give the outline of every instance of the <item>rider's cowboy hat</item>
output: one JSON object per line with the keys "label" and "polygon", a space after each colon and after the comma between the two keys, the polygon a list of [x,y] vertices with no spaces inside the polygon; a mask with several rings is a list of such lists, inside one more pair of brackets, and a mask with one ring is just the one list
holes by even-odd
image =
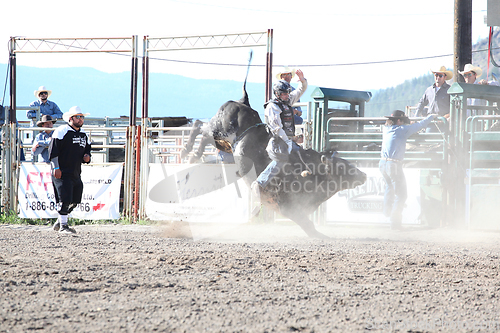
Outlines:
{"label": "rider's cowboy hat", "polygon": [[72,116],[79,115],[88,116],[91,114],[87,113],[82,113],[81,108],[77,106],[72,106],[69,111],[63,114],[63,119],[65,122],[69,122],[69,120]]}
{"label": "rider's cowboy hat", "polygon": [[292,73],[292,79],[295,75],[296,70],[287,66],[285,66],[276,74],[276,78],[279,80],[281,80],[281,75],[283,74]]}
{"label": "rider's cowboy hat", "polygon": [[439,70],[432,70],[431,68],[431,72],[435,74],[436,73],[441,73],[445,74],[445,80],[449,80],[449,79],[453,78],[453,73],[452,71],[448,71],[445,66],[441,66]]}
{"label": "rider's cowboy hat", "polygon": [[48,95],[47,98],[51,96],[52,91],[45,88],[45,86],[40,86],[37,91],[36,89],[34,92],[35,97],[39,97],[40,92],[47,92]]}
{"label": "rider's cowboy hat", "polygon": [[466,64],[463,71],[459,71],[460,74],[463,75],[466,73],[470,72],[474,72],[476,75],[476,77],[480,77],[482,75],[482,71],[480,67],[477,67],[471,64]]}
{"label": "rider's cowboy hat", "polygon": [[55,124],[57,120],[52,118],[50,115],[44,115],[40,118],[42,119],[35,124],[39,127],[42,127],[44,123],[51,122],[54,124]]}
{"label": "rider's cowboy hat", "polygon": [[394,110],[390,116],[385,116],[385,117],[390,119],[393,120],[401,119],[404,123],[410,123],[410,121],[409,119],[403,111],[399,110]]}

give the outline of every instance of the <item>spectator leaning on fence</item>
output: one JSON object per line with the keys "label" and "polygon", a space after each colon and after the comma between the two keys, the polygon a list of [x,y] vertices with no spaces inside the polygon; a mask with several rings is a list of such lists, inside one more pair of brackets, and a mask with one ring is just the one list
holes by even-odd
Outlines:
{"label": "spectator leaning on fence", "polygon": [[[453,78],[453,72],[447,70],[445,66],[441,66],[440,69],[430,71],[434,74],[435,83],[426,89],[417,106],[416,117],[424,117],[430,114],[436,114],[441,117],[449,118],[450,108],[450,96],[447,92],[450,87],[450,85],[445,81]],[[427,132],[438,132],[438,128],[433,124],[427,128]],[[444,126],[440,125],[439,131],[445,130]],[[423,109],[428,105],[428,109]]]}
{"label": "spectator leaning on fence", "polygon": [[[466,64],[463,71],[458,71],[463,76],[466,83],[468,84],[472,84],[491,85],[498,86],[500,82],[494,81],[488,81],[484,79],[478,80],[478,78],[482,76],[482,71],[480,67],[470,64]],[[466,103],[470,106],[484,106],[488,105],[487,100],[474,98],[468,98]],[[480,109],[468,108],[467,113],[468,116],[479,114],[483,114],[484,111]]]}
{"label": "spectator leaning on fence", "polygon": [[81,202],[83,191],[83,183],[81,179],[81,163],[90,163],[91,153],[91,144],[86,134],[81,128],[83,125],[85,116],[90,114],[83,114],[79,106],[74,106],[69,111],[64,114],[63,119],[67,124],[60,126],[54,131],[49,148],[49,153],[51,165],[52,177],[56,202],[61,203],[61,207],[58,213],[58,219],[54,226],[54,230],[64,233],[76,233],[76,231],[68,226],[68,216],[75,207]]}
{"label": "spectator leaning on fence", "polygon": [[[52,92],[52,91],[45,88],[45,86],[41,86],[36,90],[34,91],[34,95],[39,99],[29,104],[30,107],[35,107],[40,106],[40,118],[44,115],[48,115],[55,119],[62,119],[63,114],[59,108],[56,103],[48,100]],[[32,121],[32,126],[35,126],[35,124],[39,119],[36,119],[37,111],[35,110],[27,110],[27,118]]]}
{"label": "spectator leaning on fence", "polygon": [[33,156],[41,155],[44,163],[49,163],[50,161],[49,156],[49,152],[48,148],[50,143],[53,131],[52,128],[56,121],[55,119],[48,115],[43,115],[40,121],[37,122],[37,126],[40,127],[46,128],[46,130],[39,132],[36,136],[34,140],[32,148]]}

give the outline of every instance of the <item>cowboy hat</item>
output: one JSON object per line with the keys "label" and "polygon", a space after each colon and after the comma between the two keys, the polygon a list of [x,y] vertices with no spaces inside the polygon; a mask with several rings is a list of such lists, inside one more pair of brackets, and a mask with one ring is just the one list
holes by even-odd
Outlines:
{"label": "cowboy hat", "polygon": [[69,111],[63,114],[63,119],[65,122],[69,122],[69,121],[72,116],[79,115],[88,116],[91,114],[87,113],[82,113],[81,108],[77,106],[72,106]]}
{"label": "cowboy hat", "polygon": [[281,80],[281,76],[282,74],[291,73],[293,78],[295,75],[296,70],[287,66],[286,66],[284,67],[283,67],[281,71],[280,71],[276,74],[276,78],[279,80]]}
{"label": "cowboy hat", "polygon": [[384,117],[388,118],[392,120],[395,120],[400,119],[404,121],[402,122],[409,123],[410,121],[409,119],[403,111],[399,110],[394,110],[390,116],[386,116]]}
{"label": "cowboy hat", "polygon": [[431,72],[435,74],[436,73],[441,73],[445,74],[445,80],[449,80],[449,79],[453,78],[453,73],[452,71],[448,71],[445,66],[441,66],[439,70],[432,70],[431,68]]}
{"label": "cowboy hat", "polygon": [[45,88],[45,86],[40,86],[37,91],[36,89],[34,92],[35,97],[39,97],[40,92],[47,92],[48,95],[47,98],[51,96],[52,91]]}
{"label": "cowboy hat", "polygon": [[467,64],[464,66],[464,70],[462,72],[460,71],[458,72],[462,75],[469,72],[474,72],[476,75],[476,77],[480,77],[482,75],[482,71],[480,67],[477,67],[471,64]]}
{"label": "cowboy hat", "polygon": [[44,123],[51,122],[54,124],[55,124],[57,120],[52,118],[50,115],[44,115],[40,118],[42,119],[36,123],[37,127],[42,127]]}

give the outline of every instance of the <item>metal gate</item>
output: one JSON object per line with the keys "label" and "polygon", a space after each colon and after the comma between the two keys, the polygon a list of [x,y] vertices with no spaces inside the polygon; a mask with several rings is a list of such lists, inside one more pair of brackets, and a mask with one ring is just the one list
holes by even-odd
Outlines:
{"label": "metal gate", "polygon": [[[14,37],[10,39],[9,44],[10,98],[10,107],[6,116],[6,121],[9,125],[3,127],[8,129],[5,133],[8,144],[4,145],[2,163],[5,167],[3,174],[8,179],[3,178],[2,189],[2,205],[4,211],[10,211],[15,210],[17,199],[16,195],[17,187],[19,159],[19,145],[14,141],[18,132],[16,114],[17,107],[16,100],[16,78],[17,54],[26,53],[96,53],[103,52],[107,53],[111,52],[116,53],[130,53],[132,58],[131,81],[130,122],[135,124],[136,111],[137,89],[137,36],[130,37],[92,38],[28,38]],[[133,138],[127,138],[127,151],[132,147]],[[130,178],[130,175],[125,174],[125,179]],[[134,159],[130,159],[126,162],[130,163]]]}
{"label": "metal gate", "polygon": [[[454,83],[448,91],[451,96],[450,122],[441,117],[436,120],[445,123],[446,130],[441,133],[418,133],[409,138],[404,163],[405,168],[420,169],[420,190],[422,217],[431,226],[445,225],[481,229],[493,229],[500,230],[500,219],[496,211],[500,194],[500,112],[498,108],[500,100],[500,87],[494,86]],[[381,126],[385,123],[386,118],[351,117],[334,117],[325,112],[314,125],[315,141],[317,149],[336,148],[340,156],[354,163],[359,167],[377,167],[380,157],[380,147],[382,140]],[[478,105],[473,99],[484,101]],[[324,215],[324,207],[318,212]],[[409,118],[416,121],[423,118]]]}

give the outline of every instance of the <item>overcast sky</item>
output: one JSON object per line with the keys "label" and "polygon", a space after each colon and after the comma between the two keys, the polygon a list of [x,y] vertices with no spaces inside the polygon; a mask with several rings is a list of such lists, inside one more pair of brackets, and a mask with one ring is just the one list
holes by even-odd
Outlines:
{"label": "overcast sky", "polygon": [[[438,68],[442,65],[453,68],[452,56],[410,61],[394,61],[448,55],[453,54],[453,32],[454,0],[384,1],[317,1],[266,1],[258,0],[243,2],[224,0],[171,0],[155,1],[143,0],[130,7],[126,2],[88,0],[84,2],[50,1],[39,2],[18,0],[5,2],[2,6],[0,63],[8,63],[8,43],[10,36],[37,37],[124,37],[138,35],[142,54],[142,37],[188,36],[274,30],[274,65],[291,65],[302,68],[311,85],[335,88],[363,90],[383,88],[396,85],[407,79],[428,73],[431,68]],[[150,72],[165,72],[197,78],[227,79],[242,81],[246,70],[244,66],[227,66],[222,64],[246,64],[249,50],[245,48],[236,49],[157,52],[150,56],[163,60],[151,60]],[[17,54],[17,65],[43,67],[86,66],[109,72],[130,71],[130,57],[117,55],[35,54]],[[488,28],[484,22],[488,0],[473,0],[473,42],[488,36]],[[250,77],[252,82],[264,82],[265,47],[256,47]],[[187,64],[170,61],[175,59],[195,62]]]}

